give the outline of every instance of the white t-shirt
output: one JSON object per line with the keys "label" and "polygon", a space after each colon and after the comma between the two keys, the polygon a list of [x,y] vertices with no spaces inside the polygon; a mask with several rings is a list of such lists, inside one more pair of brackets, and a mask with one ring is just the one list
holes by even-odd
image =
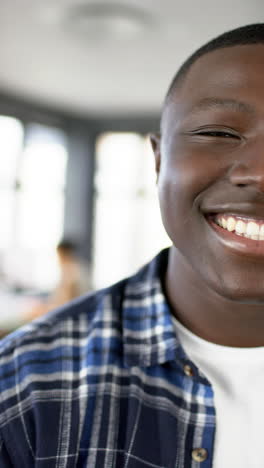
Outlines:
{"label": "white t-shirt", "polygon": [[216,412],[216,433],[214,449],[213,468],[264,468],[264,462],[264,347],[250,348],[237,348],[218,345],[202,339],[188,330],[173,317],[178,337],[187,355],[209,380],[213,387]]}

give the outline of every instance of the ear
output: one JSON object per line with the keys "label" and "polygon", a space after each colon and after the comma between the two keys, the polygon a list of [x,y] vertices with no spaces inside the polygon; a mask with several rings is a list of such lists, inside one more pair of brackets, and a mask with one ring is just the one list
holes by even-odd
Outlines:
{"label": "ear", "polygon": [[161,141],[161,137],[160,133],[156,133],[154,134],[150,134],[150,140],[152,148],[155,158],[155,166],[157,177],[157,181],[158,179],[158,178],[160,170],[161,158],[160,145]]}

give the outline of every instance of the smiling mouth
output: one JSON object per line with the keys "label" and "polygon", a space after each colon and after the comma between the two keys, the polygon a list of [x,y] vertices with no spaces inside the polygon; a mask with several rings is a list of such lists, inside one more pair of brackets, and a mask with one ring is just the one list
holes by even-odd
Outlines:
{"label": "smiling mouth", "polygon": [[235,235],[256,241],[264,241],[264,219],[256,219],[241,215],[229,214],[215,214],[210,216],[210,221],[231,234]]}

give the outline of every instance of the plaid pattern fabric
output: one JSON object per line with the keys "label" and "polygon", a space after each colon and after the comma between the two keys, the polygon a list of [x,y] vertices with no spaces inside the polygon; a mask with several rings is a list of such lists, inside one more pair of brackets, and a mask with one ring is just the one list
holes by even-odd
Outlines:
{"label": "plaid pattern fabric", "polygon": [[[215,428],[215,413],[212,386],[188,358],[178,342],[168,306],[163,295],[160,280],[166,268],[168,253],[166,249],[134,276],[111,287],[77,300],[26,326],[5,338],[0,344],[0,468],[95,468],[183,468],[212,467],[213,447]],[[205,448],[207,456],[200,459],[198,448]],[[193,368],[193,376],[184,371],[187,363]]]}

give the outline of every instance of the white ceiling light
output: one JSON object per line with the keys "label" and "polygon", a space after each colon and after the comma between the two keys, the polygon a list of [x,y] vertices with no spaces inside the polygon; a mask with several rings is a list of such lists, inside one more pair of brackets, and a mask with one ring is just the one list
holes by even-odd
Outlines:
{"label": "white ceiling light", "polygon": [[144,11],[127,6],[114,3],[98,3],[100,4],[91,3],[72,6],[67,10],[65,21],[66,26],[76,33],[87,36],[90,38],[105,40],[114,39],[129,39],[134,38],[141,34],[145,33],[148,28],[152,25],[152,18]]}

